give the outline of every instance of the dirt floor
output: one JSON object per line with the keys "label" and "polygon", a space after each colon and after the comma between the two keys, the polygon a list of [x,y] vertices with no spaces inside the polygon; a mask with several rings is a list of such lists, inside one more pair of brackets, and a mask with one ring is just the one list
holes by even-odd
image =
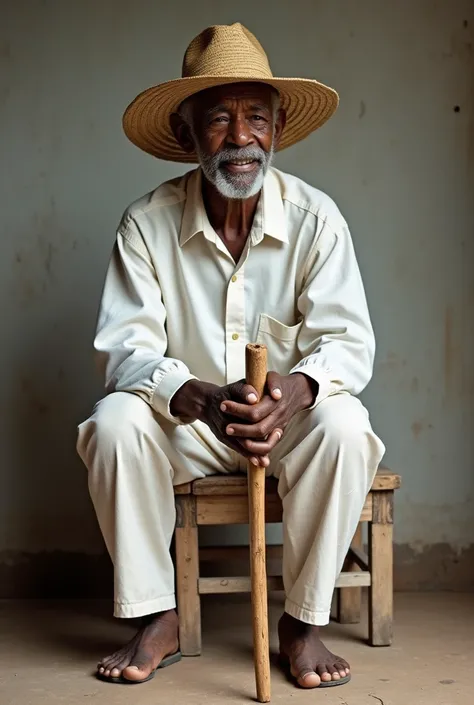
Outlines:
{"label": "dirt floor", "polygon": [[[0,602],[0,705],[33,705],[63,703],[72,705],[88,703],[150,705],[196,704],[215,705],[251,703],[255,695],[251,645],[250,609],[247,597],[209,598],[203,603],[203,656],[189,659],[160,672],[150,683],[137,686],[115,686],[97,681],[93,676],[93,667],[98,659],[123,643],[132,633],[131,625],[111,619],[107,614],[110,605],[100,602]],[[397,594],[395,641],[391,648],[372,648],[366,645],[366,618],[360,625],[344,626],[333,623],[327,629],[327,645],[350,661],[353,672],[352,682],[345,686],[323,690],[305,691],[294,688],[274,665],[272,669],[272,702],[284,704],[322,703],[332,705],[467,705],[474,702],[474,595],[439,594]],[[277,647],[275,630],[282,599],[271,596],[272,650]]]}

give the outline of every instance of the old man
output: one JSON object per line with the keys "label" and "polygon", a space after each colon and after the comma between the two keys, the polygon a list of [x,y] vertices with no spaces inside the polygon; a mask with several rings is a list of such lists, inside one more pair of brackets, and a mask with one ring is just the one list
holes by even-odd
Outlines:
{"label": "old man", "polygon": [[[98,677],[114,683],[141,683],[180,658],[173,565],[169,550],[175,523],[173,486],[212,474],[244,471],[249,460],[277,478],[283,505],[283,577],[286,599],[279,625],[280,651],[298,685],[309,688],[346,683],[350,678],[350,664],[324,647],[320,629],[328,623],[333,590],[385,447],[372,430],[366,410],[357,397],[372,377],[374,338],[363,286],[348,226],[334,202],[326,194],[271,166],[274,153],[296,143],[321,126],[336,111],[338,95],[317,80],[274,78],[259,41],[241,24],[209,27],[191,42],[185,54],[182,78],[147,89],[126,110],[123,129],[134,144],[159,159],[198,163],[200,167],[162,185],[129,207],[121,220],[104,287],[94,346],[105,378],[106,394],[79,429],[78,451],[88,469],[90,493],[107,548],[115,566],[115,617],[144,619],[133,641],[98,664]],[[245,345],[257,341],[268,346],[269,370],[265,396],[258,402],[254,390],[244,383]]]}

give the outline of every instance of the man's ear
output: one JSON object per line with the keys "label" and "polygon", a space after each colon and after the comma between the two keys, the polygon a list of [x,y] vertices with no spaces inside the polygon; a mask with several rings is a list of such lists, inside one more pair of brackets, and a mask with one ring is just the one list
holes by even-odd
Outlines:
{"label": "man's ear", "polygon": [[178,113],[172,113],[170,116],[170,127],[178,143],[186,153],[192,153],[195,149],[194,141],[189,126]]}
{"label": "man's ear", "polygon": [[286,112],[283,108],[279,108],[275,123],[274,132],[274,148],[278,147],[280,140],[286,124]]}

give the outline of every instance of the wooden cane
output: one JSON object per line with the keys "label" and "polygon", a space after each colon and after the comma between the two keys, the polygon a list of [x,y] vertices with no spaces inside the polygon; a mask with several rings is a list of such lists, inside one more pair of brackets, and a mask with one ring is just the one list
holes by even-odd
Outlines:
{"label": "wooden cane", "polygon": [[[265,526],[265,468],[248,462],[248,485],[249,507],[251,585],[251,593],[253,628],[254,661],[257,696],[258,703],[266,703],[270,701],[270,672],[267,593]],[[246,382],[255,388],[259,400],[263,394],[266,382],[267,366],[267,350],[264,345],[248,344],[246,348]]]}

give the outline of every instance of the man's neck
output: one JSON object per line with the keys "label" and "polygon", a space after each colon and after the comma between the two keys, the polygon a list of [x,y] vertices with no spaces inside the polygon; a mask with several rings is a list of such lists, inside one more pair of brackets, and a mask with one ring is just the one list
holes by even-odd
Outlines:
{"label": "man's neck", "polygon": [[210,224],[224,243],[237,263],[243,251],[249,234],[251,230],[254,217],[261,193],[244,200],[230,200],[223,197],[207,179],[203,178],[202,182],[203,190],[203,199]]}

